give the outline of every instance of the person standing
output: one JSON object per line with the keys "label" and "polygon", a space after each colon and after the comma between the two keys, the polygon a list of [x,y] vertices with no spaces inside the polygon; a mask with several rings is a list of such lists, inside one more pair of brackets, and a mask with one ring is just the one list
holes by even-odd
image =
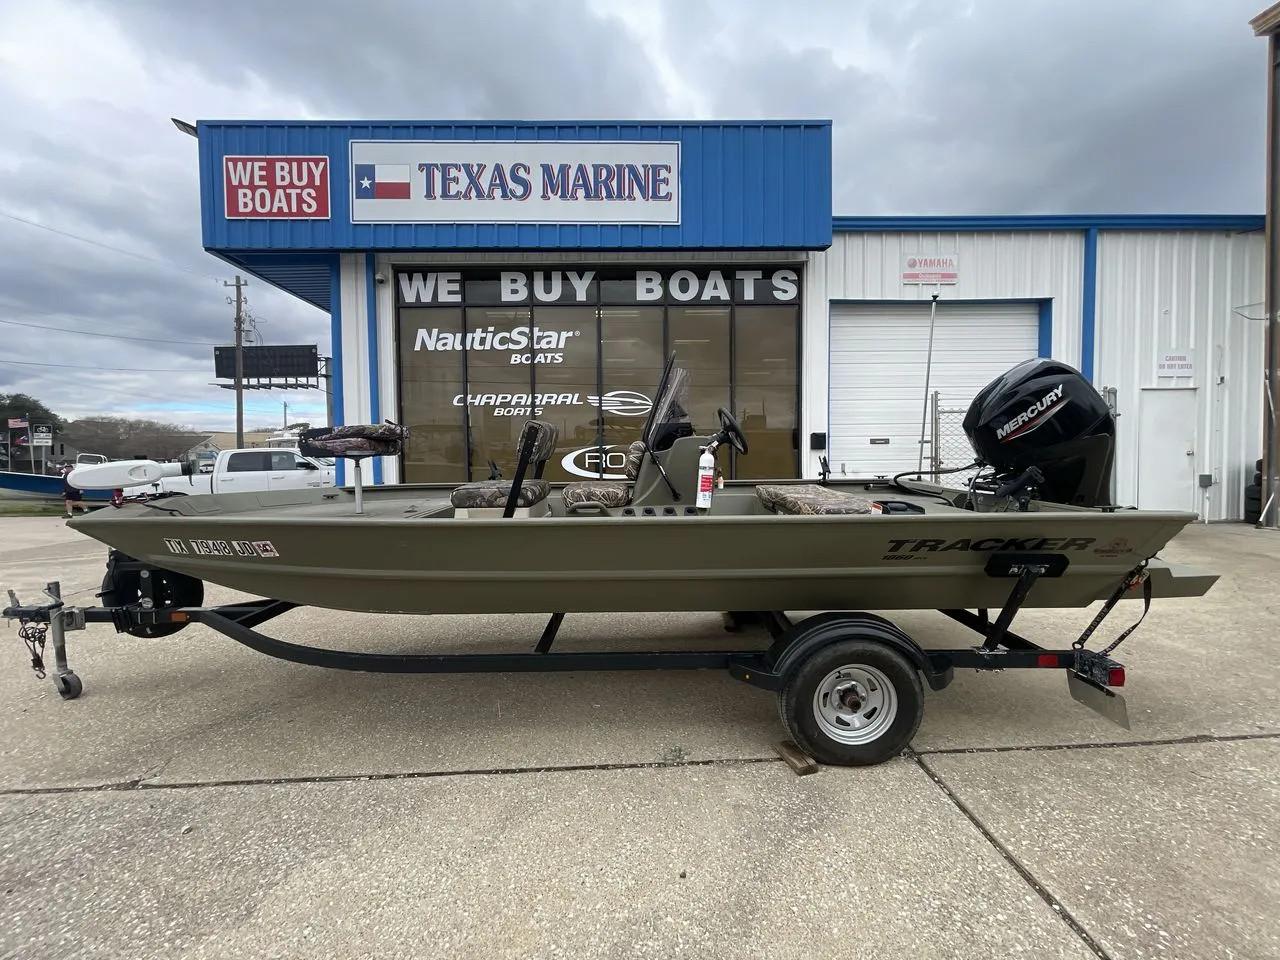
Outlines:
{"label": "person standing", "polygon": [[83,492],[69,482],[69,476],[73,468],[70,463],[63,467],[62,473],[63,493],[67,519],[73,517],[75,507],[78,505],[82,512],[88,513],[88,508],[83,502]]}

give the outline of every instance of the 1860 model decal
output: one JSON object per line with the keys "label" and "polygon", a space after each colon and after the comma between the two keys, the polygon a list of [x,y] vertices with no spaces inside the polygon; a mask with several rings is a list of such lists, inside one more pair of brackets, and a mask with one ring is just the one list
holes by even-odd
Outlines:
{"label": "1860 model decal", "polygon": [[193,554],[203,556],[278,558],[279,554],[271,541],[196,539],[183,540],[174,538],[164,538],[164,546],[171,554],[188,555]]}

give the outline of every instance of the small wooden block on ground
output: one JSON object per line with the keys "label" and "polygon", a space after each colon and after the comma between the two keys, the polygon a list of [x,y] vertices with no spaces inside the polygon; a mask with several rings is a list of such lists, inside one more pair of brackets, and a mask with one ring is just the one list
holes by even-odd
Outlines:
{"label": "small wooden block on ground", "polygon": [[798,776],[805,776],[817,773],[819,769],[818,763],[804,752],[792,741],[781,741],[774,748],[779,755]]}

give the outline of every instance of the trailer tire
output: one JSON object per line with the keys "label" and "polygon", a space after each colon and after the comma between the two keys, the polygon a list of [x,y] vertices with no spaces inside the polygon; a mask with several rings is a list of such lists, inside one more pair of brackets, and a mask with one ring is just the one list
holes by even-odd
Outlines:
{"label": "trailer tire", "polygon": [[822,646],[806,658],[794,669],[778,695],[782,721],[799,747],[819,762],[832,765],[859,766],[878,764],[900,754],[917,732],[923,713],[923,688],[918,671],[903,655],[884,644],[873,641],[850,639]]}

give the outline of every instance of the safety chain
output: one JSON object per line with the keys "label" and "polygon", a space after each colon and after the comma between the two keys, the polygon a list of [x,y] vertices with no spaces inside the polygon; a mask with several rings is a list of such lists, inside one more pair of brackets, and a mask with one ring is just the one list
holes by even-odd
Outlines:
{"label": "safety chain", "polygon": [[43,623],[24,622],[19,625],[19,637],[27,648],[31,659],[31,666],[38,680],[46,677],[43,656],[46,640],[48,625]]}
{"label": "safety chain", "polygon": [[1108,656],[1140,626],[1149,610],[1152,597],[1152,588],[1147,566],[1148,561],[1144,561],[1128,573],[1086,629],[1072,645],[1073,649],[1082,650],[1087,642],[1098,627],[1105,619],[1119,600],[1140,584],[1142,585],[1144,606],[1142,614],[1136,622],[1125,630],[1109,645],[1098,653],[1102,656]]}

